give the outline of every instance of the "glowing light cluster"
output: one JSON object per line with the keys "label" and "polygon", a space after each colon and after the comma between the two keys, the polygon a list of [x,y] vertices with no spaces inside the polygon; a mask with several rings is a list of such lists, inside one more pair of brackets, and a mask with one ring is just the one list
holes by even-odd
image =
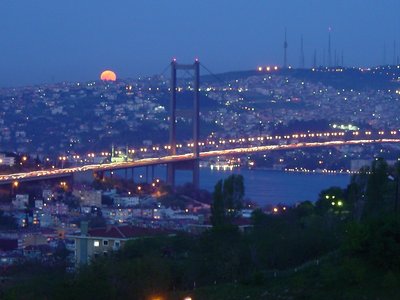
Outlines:
{"label": "glowing light cluster", "polygon": [[[212,141],[198,142],[199,146],[211,145],[215,147],[215,150],[205,149],[199,153],[201,158],[252,153],[279,150],[290,150],[302,148],[322,147],[326,146],[328,147],[346,145],[358,145],[376,143],[400,143],[400,139],[394,137],[398,135],[398,130],[390,130],[386,131],[382,130],[372,132],[373,131],[352,131],[350,134],[358,139],[326,139],[332,137],[341,137],[345,136],[345,132],[294,133],[290,135],[280,136],[255,136],[243,138],[229,139],[220,139]],[[0,182],[9,182],[16,186],[18,181],[31,180],[35,178],[53,178],[76,172],[112,170],[117,169],[168,163],[172,161],[183,161],[193,159],[194,153],[185,154],[158,156],[154,154],[155,157],[138,159],[130,161],[94,164],[89,164],[77,167],[57,168],[53,165],[51,169],[10,174],[0,174]],[[151,148],[142,147],[136,150],[132,149],[128,150],[128,153],[143,153],[150,152]],[[153,151],[157,151],[172,150],[172,145],[153,146]],[[306,138],[308,137],[321,137],[320,141],[297,140],[300,138]],[[57,158],[62,164],[71,158],[63,155]],[[262,145],[260,142],[269,141],[273,139],[277,140],[275,144]],[[314,172],[314,170],[300,169],[295,168],[287,171],[293,171]],[[98,154],[92,153],[87,153],[84,157],[93,158]],[[323,173],[334,173],[337,171],[327,170],[322,170]],[[187,147],[194,148],[194,143],[187,143]],[[257,142],[257,145],[250,145],[245,143],[248,142]],[[175,148],[181,148],[186,145],[178,144]],[[102,152],[102,156],[111,154],[108,152]],[[77,159],[83,157],[76,155],[71,157]],[[349,170],[341,170],[340,172],[345,172],[349,173]],[[359,138],[359,136],[364,136],[364,138]],[[250,160],[249,165],[253,163]]]}
{"label": "glowing light cluster", "polygon": [[278,69],[278,66],[268,66],[262,67],[264,66],[258,66],[257,69],[259,72],[265,71],[268,72],[274,71],[278,71],[279,67]]}

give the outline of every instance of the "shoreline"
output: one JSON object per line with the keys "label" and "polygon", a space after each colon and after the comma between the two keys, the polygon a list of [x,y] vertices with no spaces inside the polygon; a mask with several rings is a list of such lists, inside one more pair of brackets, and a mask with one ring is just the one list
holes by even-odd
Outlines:
{"label": "shoreline", "polygon": [[341,169],[341,170],[318,169],[313,170],[309,169],[299,168],[282,169],[278,169],[266,167],[245,167],[221,168],[212,168],[203,166],[201,169],[207,169],[213,172],[231,172],[235,170],[261,171],[263,171],[289,173],[313,174],[324,175],[346,175],[359,174],[359,172],[357,171],[345,170]]}

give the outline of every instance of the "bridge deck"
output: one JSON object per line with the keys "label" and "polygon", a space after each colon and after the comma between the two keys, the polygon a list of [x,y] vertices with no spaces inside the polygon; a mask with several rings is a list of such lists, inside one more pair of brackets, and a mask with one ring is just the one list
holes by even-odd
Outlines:
{"label": "bridge deck", "polygon": [[[195,160],[194,156],[191,152],[190,154],[185,154],[152,158],[147,158],[129,162],[124,162],[101,164],[96,164],[60,169],[56,169],[35,171],[11,174],[0,175],[0,184],[8,184],[16,181],[21,182],[41,180],[66,177],[71,175],[76,172],[81,172],[92,171],[94,172],[115,170],[149,166],[188,161]],[[324,142],[308,142],[291,144],[242,147],[227,149],[200,152],[200,158],[205,158],[226,155],[234,155],[261,152],[281,150],[290,150],[303,148],[326,147],[349,145],[354,145],[378,143],[400,143],[400,139],[395,139],[388,138],[384,139],[373,139],[351,140],[340,140]]]}

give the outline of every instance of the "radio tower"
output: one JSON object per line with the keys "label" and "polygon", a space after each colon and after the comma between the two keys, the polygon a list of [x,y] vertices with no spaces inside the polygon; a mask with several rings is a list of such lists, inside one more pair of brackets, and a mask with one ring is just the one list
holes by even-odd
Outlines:
{"label": "radio tower", "polygon": [[334,67],[338,66],[338,62],[337,51],[335,48],[334,53],[334,64],[333,65]]}
{"label": "radio tower", "polygon": [[318,50],[314,49],[313,60],[313,67],[316,68],[317,66],[317,51]]}
{"label": "radio tower", "polygon": [[300,68],[304,69],[305,65],[304,49],[303,44],[303,37],[301,34],[301,38],[300,53]]}
{"label": "radio tower", "polygon": [[304,69],[305,61],[304,54],[304,50],[303,35],[301,35],[300,40],[300,68]]}
{"label": "radio tower", "polygon": [[383,50],[383,65],[386,65],[386,43],[384,43]]}
{"label": "radio tower", "polygon": [[287,68],[287,50],[288,46],[287,39],[287,31],[285,27],[285,36],[284,43],[283,48],[284,46],[284,59],[283,68]]}
{"label": "radio tower", "polygon": [[331,27],[329,27],[328,30],[328,67],[332,67],[332,63],[331,46]]}
{"label": "radio tower", "polygon": [[344,52],[342,49],[341,56],[341,67],[344,67]]}

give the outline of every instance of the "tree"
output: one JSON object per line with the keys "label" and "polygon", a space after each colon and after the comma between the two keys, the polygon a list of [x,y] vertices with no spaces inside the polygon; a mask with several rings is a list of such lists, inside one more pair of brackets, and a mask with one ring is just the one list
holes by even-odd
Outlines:
{"label": "tree", "polygon": [[224,180],[223,187],[223,192],[225,208],[228,209],[229,212],[234,214],[236,210],[241,209],[244,195],[244,180],[242,175],[231,174],[228,178]]}
{"label": "tree", "polygon": [[318,199],[315,206],[318,213],[322,215],[333,209],[337,208],[338,209],[342,209],[344,204],[343,190],[341,188],[337,187],[331,187],[331,188],[321,191]]}
{"label": "tree", "polygon": [[266,220],[267,216],[265,215],[261,209],[257,209],[252,212],[251,217],[253,224],[256,228],[261,227],[263,226]]}
{"label": "tree", "polygon": [[350,256],[357,258],[361,258],[366,260],[373,264],[380,269],[395,270],[399,270],[400,266],[400,220],[394,215],[390,215],[388,216],[378,216],[361,223],[354,223],[349,225],[346,231],[347,233],[343,248]]}
{"label": "tree", "polygon": [[387,206],[389,183],[389,177],[388,179],[389,170],[387,162],[383,158],[379,158],[374,160],[371,166],[371,171],[368,177],[366,192],[366,198],[365,208],[363,213],[365,217],[375,217],[380,215],[389,208]]}
{"label": "tree", "polygon": [[347,187],[345,191],[346,196],[345,197],[350,210],[352,211],[354,219],[358,221],[360,220],[362,215],[363,215],[363,211],[365,203],[365,197],[368,179],[369,167],[365,167],[360,169],[359,174],[354,174],[351,178],[350,184]]}
{"label": "tree", "polygon": [[309,216],[313,214],[315,208],[312,202],[310,201],[304,201],[300,203],[296,206],[295,211],[296,215],[300,218],[304,218]]}
{"label": "tree", "polygon": [[238,175],[232,174],[227,179],[218,181],[215,187],[213,197],[213,202],[211,210],[212,215],[211,217],[211,221],[214,227],[225,225],[230,223],[231,219],[237,215],[237,211],[242,208],[243,204],[244,190],[244,181],[242,175]]}
{"label": "tree", "polygon": [[215,227],[219,227],[225,225],[226,223],[225,207],[224,202],[222,187],[223,187],[223,181],[219,180],[215,186],[213,196],[213,203],[211,207],[211,221],[213,226]]}

